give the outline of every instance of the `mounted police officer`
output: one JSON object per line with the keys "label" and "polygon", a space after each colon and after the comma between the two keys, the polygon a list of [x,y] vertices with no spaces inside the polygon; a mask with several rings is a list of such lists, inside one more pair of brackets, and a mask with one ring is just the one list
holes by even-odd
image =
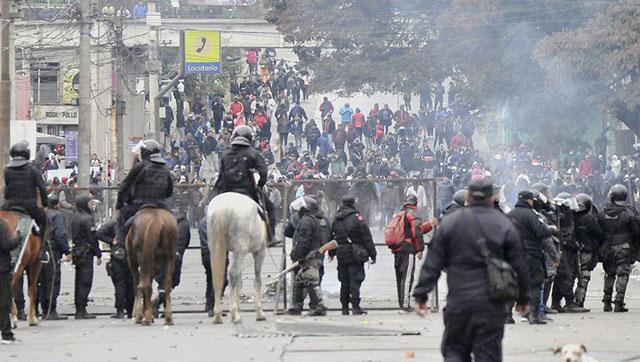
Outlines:
{"label": "mounted police officer", "polygon": [[143,205],[153,205],[159,208],[167,208],[166,203],[167,199],[173,195],[173,179],[169,171],[161,154],[161,147],[159,143],[152,139],[143,141],[141,149],[141,161],[134,166],[129,172],[119,189],[116,208],[120,213],[117,240],[123,246],[128,229],[129,221]]}
{"label": "mounted police officer", "polygon": [[626,201],[628,194],[627,188],[620,184],[615,184],[609,192],[609,202],[598,215],[598,221],[604,233],[604,241],[600,250],[600,254],[605,272],[603,304],[605,313],[612,311],[612,297],[614,285],[616,290],[614,312],[627,312],[624,301],[625,294],[632,265],[634,261],[632,252],[640,239],[640,229],[637,211],[628,205]]}
{"label": "mounted police officer", "polygon": [[300,263],[300,267],[294,279],[293,294],[293,305],[288,313],[292,315],[300,315],[303,308],[305,289],[309,296],[312,309],[309,315],[320,316],[326,315],[326,309],[323,303],[322,293],[320,287],[320,269],[323,262],[323,255],[318,251],[322,245],[329,241],[331,230],[316,200],[311,197],[304,197],[304,205],[299,212],[300,217],[293,236],[293,250],[291,254],[292,261]]}
{"label": "mounted police officer", "polygon": [[577,305],[584,307],[584,303],[591,274],[597,264],[597,252],[603,236],[603,231],[599,224],[596,212],[591,197],[586,194],[582,193],[575,196],[578,206],[578,210],[575,214],[575,234],[580,246],[580,268],[577,286],[575,292],[575,300]]}
{"label": "mounted police officer", "polygon": [[[48,201],[46,188],[40,172],[31,165],[29,161],[30,157],[30,151],[28,143],[24,141],[13,144],[10,150],[11,160],[5,169],[4,179],[5,185],[3,210],[10,210],[16,208],[23,209],[36,223],[39,230],[36,234],[43,235],[46,227],[46,209],[48,205]],[[44,210],[37,205],[38,197]]]}
{"label": "mounted police officer", "polygon": [[340,296],[343,315],[349,315],[349,302],[352,307],[352,313],[356,315],[367,314],[360,306],[360,287],[365,278],[364,263],[370,259],[373,264],[376,260],[376,251],[369,228],[364,217],[355,207],[355,198],[351,196],[344,196],[341,201],[342,205],[338,209],[332,225],[332,231],[339,246],[336,252],[331,251],[330,256],[338,255],[338,278],[341,283]]}
{"label": "mounted police officer", "polygon": [[[266,182],[268,169],[265,160],[259,151],[252,147],[253,141],[253,130],[249,127],[244,125],[235,128],[232,134],[231,147],[224,152],[220,161],[219,176],[216,186],[218,193],[231,192],[237,192],[248,196],[255,200],[258,204],[265,208],[269,219],[269,235],[271,241],[273,239],[275,224],[275,216],[274,207],[270,200],[262,194],[262,189]],[[253,169],[259,174],[260,178],[256,186],[252,175]]]}

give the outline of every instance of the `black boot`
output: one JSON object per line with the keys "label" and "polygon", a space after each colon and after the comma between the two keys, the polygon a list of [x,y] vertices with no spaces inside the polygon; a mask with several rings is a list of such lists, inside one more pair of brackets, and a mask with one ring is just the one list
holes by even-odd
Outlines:
{"label": "black boot", "polygon": [[529,324],[534,325],[542,325],[546,324],[546,321],[541,318],[540,314],[538,309],[535,308],[530,310],[528,316],[528,320]]}
{"label": "black boot", "polygon": [[17,313],[17,319],[21,321],[26,321],[27,318],[25,313],[24,310],[18,310]]}
{"label": "black boot", "polygon": [[365,315],[368,313],[360,307],[359,303],[356,304],[353,304],[352,314],[355,315]]}
{"label": "black boot", "polygon": [[603,311],[606,312],[612,312],[613,309],[610,301],[603,301]]}
{"label": "black boot", "polygon": [[50,313],[43,317],[43,320],[67,320],[68,318],[67,316],[59,315],[55,309],[53,309]]}
{"label": "black boot", "polygon": [[308,314],[310,316],[326,316],[327,313],[325,308],[324,305],[320,304],[315,309],[311,310]]}
{"label": "black boot", "polygon": [[564,308],[567,313],[585,313],[590,312],[590,310],[579,306],[574,303],[570,303]]}
{"label": "black boot", "polygon": [[628,310],[625,306],[625,303],[621,301],[616,301],[615,304],[614,310],[612,310],[616,313],[624,312],[628,312]]}
{"label": "black boot", "polygon": [[77,320],[94,319],[96,318],[96,316],[88,313],[85,307],[76,307],[76,313],[74,318]]}
{"label": "black boot", "polygon": [[124,319],[124,313],[122,309],[118,308],[115,314],[111,315],[110,318],[115,319]]}
{"label": "black boot", "polygon": [[302,314],[302,307],[295,306],[291,308],[286,312],[290,315],[299,316]]}
{"label": "black boot", "polygon": [[341,314],[344,315],[349,315],[349,307],[350,306],[342,304],[342,309]]}
{"label": "black boot", "polygon": [[560,306],[560,304],[558,303],[552,303],[551,309],[552,309],[558,312],[559,313],[565,313],[567,312],[565,308]]}
{"label": "black boot", "polygon": [[152,302],[152,308],[153,318],[159,318],[159,310],[161,302],[161,295],[158,295]]}

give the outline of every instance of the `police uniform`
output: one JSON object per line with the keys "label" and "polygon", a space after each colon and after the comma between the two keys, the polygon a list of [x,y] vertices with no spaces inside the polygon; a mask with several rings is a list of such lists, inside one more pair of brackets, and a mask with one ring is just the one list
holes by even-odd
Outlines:
{"label": "police uniform", "polygon": [[631,265],[634,263],[632,252],[634,244],[640,239],[640,227],[637,220],[638,216],[636,211],[630,207],[623,201],[613,201],[606,205],[604,209],[598,214],[598,221],[604,233],[604,241],[600,251],[600,256],[602,260],[605,273],[603,302],[605,311],[611,311],[611,305],[614,286],[616,291],[615,301],[615,312],[621,312],[628,311],[624,306],[624,299],[631,269]]}
{"label": "police uniform", "polygon": [[153,205],[159,208],[167,208],[166,203],[168,198],[172,196],[173,192],[173,179],[169,170],[160,154],[160,146],[155,140],[145,140],[142,149],[142,161],[136,164],[130,171],[120,187],[116,205],[116,209],[121,211],[117,238],[120,244],[124,246],[126,234],[128,230],[129,221],[143,205]]}
{"label": "police uniform", "polygon": [[30,163],[21,163],[12,160],[5,169],[4,179],[5,185],[3,210],[10,210],[13,208],[21,208],[34,220],[43,234],[46,226],[46,216],[44,212],[38,205],[38,196],[43,207],[48,206],[48,201],[46,188],[40,172],[32,167]]}
{"label": "police uniform", "polygon": [[88,303],[88,297],[92,286],[94,269],[93,266],[93,257],[101,258],[101,252],[97,241],[95,235],[96,230],[92,213],[88,204],[91,199],[89,196],[81,196],[76,199],[76,213],[74,214],[71,226],[71,235],[73,243],[73,261],[75,265],[75,294],[74,296],[76,311],[75,319],[85,319],[94,318],[96,317],[86,312],[86,307]]}
{"label": "police uniform", "polygon": [[59,201],[56,196],[49,197],[49,208],[47,213],[49,229],[50,229],[47,249],[50,254],[50,262],[43,265],[42,273],[40,280],[38,294],[42,312],[46,314],[43,319],[51,320],[68,319],[57,314],[57,298],[60,292],[61,274],[61,265],[60,260],[63,255],[68,255],[70,252],[67,235],[66,221],[64,216],[57,206]]}
{"label": "police uniform", "polygon": [[115,319],[123,319],[126,311],[127,318],[131,318],[133,312],[134,298],[135,296],[132,276],[128,264],[125,247],[123,244],[112,245],[116,236],[117,220],[111,219],[103,224],[96,232],[96,238],[101,241],[111,245],[110,252],[110,260],[106,266],[107,272],[111,279],[114,286],[115,294],[115,302],[116,314],[110,316]]}
{"label": "police uniform", "polygon": [[445,327],[441,347],[441,351],[445,361],[471,361],[471,355],[478,361],[502,361],[502,341],[504,334],[504,318],[506,314],[503,302],[491,300],[490,287],[485,260],[477,243],[479,236],[478,227],[482,228],[482,233],[492,236],[487,245],[496,255],[510,264],[517,274],[517,281],[519,288],[518,305],[523,306],[527,305],[529,284],[526,259],[518,231],[509,219],[490,206],[488,198],[493,194],[491,183],[483,184],[487,181],[478,181],[469,185],[469,192],[473,198],[469,206],[444,218],[431,241],[429,251],[424,262],[414,294],[415,299],[422,309],[426,305],[428,293],[434,289],[442,272],[446,269],[448,290],[447,305],[443,314]]}
{"label": "police uniform", "polygon": [[323,303],[322,294],[320,288],[320,271],[323,260],[323,255],[317,252],[323,244],[329,241],[331,232],[330,227],[315,201],[309,197],[305,197],[306,206],[300,211],[301,215],[296,227],[293,238],[293,242],[294,248],[291,254],[291,259],[295,262],[299,262],[300,266],[294,278],[293,295],[293,306],[290,310],[290,314],[300,314],[303,308],[304,296],[305,290],[310,298],[310,306],[313,306],[311,314],[316,315],[326,315],[326,309]]}
{"label": "police uniform", "polygon": [[339,245],[337,250],[331,251],[330,255],[337,255],[338,261],[338,278],[341,283],[340,296],[343,315],[349,315],[349,302],[353,309],[353,314],[361,314],[365,313],[360,307],[360,287],[365,278],[364,263],[370,258],[374,263],[376,259],[376,251],[369,228],[363,215],[356,210],[353,204],[354,199],[344,198],[341,207],[337,210],[335,218],[332,224],[332,230],[335,238]]}
{"label": "police uniform", "polygon": [[[276,222],[275,215],[275,207],[268,197],[258,194],[263,188],[267,180],[268,170],[266,163],[261,153],[251,146],[252,137],[252,130],[246,126],[240,126],[234,130],[231,146],[223,154],[220,161],[219,173],[220,175],[216,184],[216,188],[219,193],[230,192],[236,192],[249,196],[260,204],[260,199],[263,199],[266,211],[269,218],[270,228],[270,236],[273,236]],[[255,170],[260,176],[257,186],[255,185],[252,170]]]}
{"label": "police uniform", "polygon": [[576,213],[575,216],[575,234],[580,246],[580,272],[575,293],[575,300],[577,305],[583,307],[591,274],[597,263],[597,254],[599,246],[603,237],[603,231],[599,224],[598,219],[596,214],[592,213],[590,206],[589,208]]}

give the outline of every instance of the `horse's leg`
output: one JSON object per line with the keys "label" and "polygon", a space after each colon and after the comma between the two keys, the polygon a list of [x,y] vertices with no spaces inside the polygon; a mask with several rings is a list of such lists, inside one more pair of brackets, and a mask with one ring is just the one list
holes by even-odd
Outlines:
{"label": "horse's leg", "polygon": [[135,323],[139,324],[142,320],[142,290],[140,287],[139,272],[137,262],[131,259],[129,261],[130,270],[132,278],[134,289],[135,287],[134,307],[133,307]]}
{"label": "horse's leg", "polygon": [[261,249],[260,251],[253,253],[255,278],[254,281],[255,296],[256,318],[257,321],[265,321],[266,317],[263,311],[262,302],[262,290],[261,271],[265,255],[265,249]]}
{"label": "horse's leg", "polygon": [[147,273],[143,271],[143,274],[141,278],[141,283],[140,288],[142,292],[143,302],[144,317],[142,321],[142,325],[149,326],[153,321],[152,306],[151,302],[152,288],[152,281],[151,279],[152,275]]}
{"label": "horse's leg", "polygon": [[[214,239],[214,243],[210,243],[211,253],[210,261],[212,273],[212,282],[214,289],[215,300],[214,301],[214,323],[218,324],[222,324],[222,295],[224,287],[224,283],[226,272],[225,264],[226,262],[226,240]],[[209,237],[211,237],[211,233],[209,233]]]}
{"label": "horse's leg", "polygon": [[175,262],[174,258],[166,258],[165,263],[165,271],[164,286],[165,294],[164,311],[165,325],[173,325],[172,312],[171,294],[173,285],[173,277],[175,266]]}
{"label": "horse's leg", "polygon": [[38,259],[36,259],[36,263],[31,265],[28,271],[28,286],[29,304],[28,321],[30,326],[36,326],[38,323],[36,316],[37,291],[38,279],[40,272],[42,268],[42,265]]}
{"label": "horse's leg", "polygon": [[245,256],[242,252],[233,252],[233,260],[231,264],[229,279],[229,283],[231,288],[231,312],[232,322],[236,324],[240,322],[239,303],[242,284],[242,262]]}

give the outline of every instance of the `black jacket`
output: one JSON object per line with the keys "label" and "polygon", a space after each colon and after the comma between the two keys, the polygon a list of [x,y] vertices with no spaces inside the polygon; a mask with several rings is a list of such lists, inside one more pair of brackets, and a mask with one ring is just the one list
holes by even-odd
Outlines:
{"label": "black jacket", "polygon": [[329,230],[329,226],[322,212],[318,211],[314,213],[305,211],[298,221],[293,237],[293,249],[291,255],[291,259],[294,261],[304,261],[308,254],[319,249],[327,241],[328,237],[324,230]]}
{"label": "black jacket", "polygon": [[575,235],[584,252],[590,253],[598,250],[602,241],[604,235],[601,227],[595,214],[587,212],[575,213]]}
{"label": "black jacket", "polygon": [[137,203],[141,204],[148,203],[154,204],[159,203],[164,203],[173,193],[173,179],[167,166],[163,164],[154,163],[149,161],[141,161],[132,168],[121,185],[118,194],[116,209],[120,209],[126,204]]}
{"label": "black jacket", "polygon": [[261,190],[267,179],[267,166],[260,152],[252,147],[247,146],[233,145],[223,153],[220,163],[220,177],[218,183],[221,192],[239,192],[250,196],[255,197],[256,193],[252,174],[249,170],[253,169],[260,174],[260,180],[258,186]]}
{"label": "black jacket", "polygon": [[60,210],[53,208],[49,208],[47,213],[48,221],[48,228],[50,232],[50,243],[53,251],[61,255],[67,255],[70,251],[67,234],[67,227],[65,217]]}
{"label": "black jacket", "polygon": [[370,230],[364,218],[356,209],[349,207],[341,206],[336,213],[335,219],[332,224],[332,232],[339,245],[338,249],[330,251],[331,256],[337,255],[339,263],[350,264],[354,262],[351,250],[351,243],[360,245],[366,249],[371,259],[375,261],[377,254]]}
{"label": "black jacket", "polygon": [[507,215],[512,221],[517,228],[526,251],[530,258],[544,260],[543,245],[543,239],[552,236],[552,232],[542,221],[536,214],[531,206],[527,203],[525,201],[519,200],[511,211]]}
{"label": "black jacket", "polygon": [[602,229],[604,234],[604,242],[613,245],[629,244],[631,246],[637,245],[640,235],[640,229],[636,212],[626,204],[620,205],[614,203],[606,204],[604,209],[598,214],[598,222]]}
{"label": "black jacket", "polygon": [[176,218],[178,229],[178,245],[177,250],[181,259],[184,254],[186,250],[189,245],[191,236],[189,223],[187,219],[185,214],[183,214]]}
{"label": "black jacket", "polygon": [[10,252],[18,247],[17,241],[10,237],[6,223],[2,220],[0,220],[0,273],[7,273],[11,272],[11,257]]}
{"label": "black jacket", "polygon": [[89,208],[88,203],[90,199],[88,196],[82,196],[77,198],[76,203],[76,212],[73,216],[73,219],[71,225],[71,233],[74,249],[77,248],[83,249],[85,256],[92,256],[101,257],[101,254],[98,243],[95,236],[96,230],[93,217]]}
{"label": "black jacket", "polygon": [[426,302],[428,293],[435,287],[442,271],[446,268],[448,285],[447,310],[453,312],[463,310],[486,311],[500,317],[505,314],[504,304],[490,301],[487,267],[477,242],[479,236],[476,229],[476,223],[471,218],[473,213],[477,218],[477,222],[489,239],[487,244],[494,254],[509,262],[518,275],[519,293],[518,304],[526,304],[529,285],[528,266],[518,231],[509,219],[495,209],[476,205],[472,205],[463,211],[453,213],[443,219],[432,240],[430,248],[421,270],[419,280],[414,292],[415,300],[420,303]]}
{"label": "black jacket", "polygon": [[38,191],[43,208],[48,206],[47,191],[40,172],[34,168],[29,163],[20,167],[6,167],[4,173],[5,188],[4,193],[5,200],[4,207],[27,205],[36,205],[38,197],[37,192]]}
{"label": "black jacket", "polygon": [[111,245],[116,236],[117,219],[113,218],[103,223],[100,227],[96,232],[95,236],[97,240],[107,243]]}

